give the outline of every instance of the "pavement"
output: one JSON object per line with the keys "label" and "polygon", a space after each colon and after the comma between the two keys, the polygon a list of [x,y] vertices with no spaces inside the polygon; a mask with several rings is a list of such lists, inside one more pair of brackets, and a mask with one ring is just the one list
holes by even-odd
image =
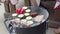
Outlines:
{"label": "pavement", "polygon": [[9,33],[6,28],[4,24],[4,11],[5,13],[4,4],[2,3],[0,3],[1,4],[0,7],[0,34],[9,34]]}

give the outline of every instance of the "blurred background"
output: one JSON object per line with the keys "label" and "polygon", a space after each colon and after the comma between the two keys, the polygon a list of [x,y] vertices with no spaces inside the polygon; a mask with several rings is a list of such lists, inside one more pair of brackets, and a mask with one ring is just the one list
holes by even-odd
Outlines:
{"label": "blurred background", "polygon": [[[56,3],[56,0],[36,0],[38,1],[34,0],[19,0],[15,1],[19,3],[15,4],[12,3],[8,0],[0,0],[0,33],[3,34],[9,34],[9,33],[6,28],[4,24],[4,20],[7,18],[9,18],[7,17],[11,15],[11,13],[14,13],[16,9],[20,8],[18,7],[27,6],[36,6],[34,7],[39,6],[41,6],[48,10],[49,14],[49,17],[47,23],[48,21],[48,29],[46,34],[57,34],[53,31],[56,31],[54,30],[60,27],[60,9],[55,10],[53,9]],[[12,0],[12,1],[13,1],[14,0]],[[33,1],[35,2],[32,2]]]}

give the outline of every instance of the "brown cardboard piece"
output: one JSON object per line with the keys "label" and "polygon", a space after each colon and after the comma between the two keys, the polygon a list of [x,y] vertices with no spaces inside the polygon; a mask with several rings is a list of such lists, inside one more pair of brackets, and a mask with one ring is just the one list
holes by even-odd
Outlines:
{"label": "brown cardboard piece", "polygon": [[6,12],[13,13],[15,10],[15,6],[10,3],[9,0],[6,0],[6,2],[4,4]]}
{"label": "brown cardboard piece", "polygon": [[37,0],[30,0],[32,6],[34,7],[38,7],[38,5],[36,1]]}

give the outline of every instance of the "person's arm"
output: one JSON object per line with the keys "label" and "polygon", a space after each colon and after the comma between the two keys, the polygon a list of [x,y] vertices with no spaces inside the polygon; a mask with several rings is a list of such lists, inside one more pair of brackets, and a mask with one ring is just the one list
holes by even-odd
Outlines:
{"label": "person's arm", "polygon": [[30,0],[31,4],[33,7],[37,7],[38,6],[36,0]]}
{"label": "person's arm", "polygon": [[38,7],[40,4],[41,0],[36,0]]}

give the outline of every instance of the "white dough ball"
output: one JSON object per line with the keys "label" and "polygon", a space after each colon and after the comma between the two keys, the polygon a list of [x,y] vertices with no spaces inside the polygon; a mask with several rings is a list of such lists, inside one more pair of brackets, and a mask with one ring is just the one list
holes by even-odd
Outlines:
{"label": "white dough ball", "polygon": [[29,7],[22,7],[23,9],[27,9]]}
{"label": "white dough ball", "polygon": [[13,13],[12,16],[17,16],[17,14],[15,13]]}
{"label": "white dough ball", "polygon": [[28,20],[33,19],[31,18],[33,17],[29,16],[25,18],[27,19],[25,20]]}
{"label": "white dough ball", "polygon": [[20,18],[15,18],[15,20],[20,20]]}
{"label": "white dough ball", "polygon": [[33,21],[27,21],[27,23],[31,25],[32,23],[33,25]]}
{"label": "white dough ball", "polygon": [[38,22],[42,21],[42,20],[44,17],[44,15],[39,15],[35,17],[34,20],[34,21]]}
{"label": "white dough ball", "polygon": [[16,23],[20,23],[20,19],[19,18],[15,18]]}
{"label": "white dough ball", "polygon": [[18,15],[19,18],[21,18],[25,15],[23,14]]}
{"label": "white dough ball", "polygon": [[28,21],[26,19],[22,19],[21,22],[21,24],[24,24]]}
{"label": "white dough ball", "polygon": [[28,13],[23,14],[26,16],[27,16],[31,15]]}
{"label": "white dough ball", "polygon": [[27,9],[26,12],[31,12],[31,10],[29,9]]}

